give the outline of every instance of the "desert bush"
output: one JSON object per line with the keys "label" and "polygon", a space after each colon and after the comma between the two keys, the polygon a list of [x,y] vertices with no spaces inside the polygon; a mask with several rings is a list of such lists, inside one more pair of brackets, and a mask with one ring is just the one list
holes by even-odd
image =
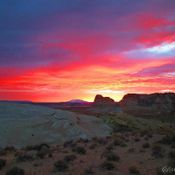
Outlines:
{"label": "desert bush", "polygon": [[63,147],[65,148],[69,147],[73,147],[77,145],[71,140],[72,141],[68,141],[64,142]]}
{"label": "desert bush", "polygon": [[140,137],[143,137],[148,134],[146,133],[149,131],[144,130],[140,132]]}
{"label": "desert bush", "polygon": [[113,163],[111,162],[106,161],[102,163],[100,167],[103,169],[107,170],[111,170],[115,169],[115,167]]}
{"label": "desert bush", "polygon": [[108,147],[107,145],[105,149],[109,151],[113,150],[114,148],[113,144],[109,144]]}
{"label": "desert bush", "polygon": [[79,154],[86,154],[86,152],[85,148],[84,148],[80,146],[76,147],[73,149],[73,152],[75,152]]}
{"label": "desert bush", "polygon": [[149,143],[145,143],[141,146],[144,148],[149,148],[150,146],[150,144]]}
{"label": "desert bush", "polygon": [[150,139],[148,138],[150,137],[146,136],[145,135],[144,140],[148,141]]}
{"label": "desert bush", "polygon": [[88,168],[84,170],[84,175],[93,175],[94,173],[91,167]]}
{"label": "desert bush", "polygon": [[123,142],[123,140],[119,138],[115,138],[113,142],[113,145],[116,146],[120,146]]}
{"label": "desert bush", "polygon": [[20,162],[30,161],[34,160],[34,157],[30,155],[24,154],[20,154],[22,155],[18,155],[16,158],[17,161]]}
{"label": "desert bush", "polygon": [[128,149],[128,152],[131,153],[135,152],[135,148],[132,148]]}
{"label": "desert bush", "polygon": [[139,142],[140,140],[140,138],[135,138],[134,140],[135,142]]}
{"label": "desert bush", "polygon": [[24,150],[31,151],[31,150],[35,150],[39,151],[44,147],[49,149],[50,147],[48,144],[44,143],[36,145],[29,145],[24,148]]}
{"label": "desert bush", "polygon": [[119,161],[120,159],[120,157],[116,154],[112,152],[110,152],[105,155],[105,156],[108,161]]}
{"label": "desert bush", "polygon": [[157,175],[164,175],[165,174],[162,170],[162,168],[158,168],[156,169]]}
{"label": "desert bush", "polygon": [[151,133],[149,133],[146,135],[150,138],[154,137],[153,136]]}
{"label": "desert bush", "polygon": [[132,175],[140,175],[140,172],[137,167],[133,166],[129,168],[129,173]]}
{"label": "desert bush", "polygon": [[169,161],[168,162],[169,166],[174,167],[175,167],[175,151],[170,151],[168,155],[169,157]]}
{"label": "desert bush", "polygon": [[90,150],[91,148],[91,150],[96,148],[98,146],[96,145],[98,144],[94,143],[90,145],[89,148]]}
{"label": "desert bush", "polygon": [[174,159],[175,159],[175,151],[170,151],[169,154],[169,158]]}
{"label": "desert bush", "polygon": [[156,158],[162,158],[163,156],[163,151],[161,146],[159,145],[154,145],[152,149],[152,156],[154,156]]}
{"label": "desert bush", "polygon": [[105,145],[108,143],[107,139],[103,138],[98,138],[97,141],[98,144]]}
{"label": "desert bush", "polygon": [[16,150],[16,148],[12,146],[8,146],[4,148],[5,151],[10,152],[15,152]]}
{"label": "desert bush", "polygon": [[54,154],[50,153],[49,152],[48,157],[52,158],[54,156],[52,155]]}
{"label": "desert bush", "polygon": [[170,145],[175,144],[175,135],[167,135],[163,137],[163,138],[158,142],[166,145]]}
{"label": "desert bush", "polygon": [[69,155],[65,156],[64,160],[67,162],[69,162],[73,161],[77,158],[76,155],[72,154],[73,155]]}
{"label": "desert bush", "polygon": [[37,156],[42,159],[43,158],[47,155],[51,154],[50,153],[50,150],[48,146],[44,145],[42,145],[39,149],[37,153]]}
{"label": "desert bush", "polygon": [[115,136],[113,140],[113,145],[115,146],[119,146],[123,147],[127,146],[126,142],[125,144],[126,138],[122,136]]}
{"label": "desert bush", "polygon": [[9,146],[5,147],[5,148],[0,150],[0,155],[2,155],[3,156],[9,154],[7,153],[12,153],[13,152],[14,153],[18,150],[14,147],[12,146]]}
{"label": "desert bush", "polygon": [[68,169],[68,165],[66,161],[60,160],[58,161],[54,164],[56,172],[57,171],[66,171]]}
{"label": "desert bush", "polygon": [[24,175],[25,173],[26,172],[22,169],[18,167],[13,167],[13,168],[8,171],[7,171],[6,175]]}
{"label": "desert bush", "polygon": [[6,160],[2,159],[0,159],[0,171],[6,164]]}

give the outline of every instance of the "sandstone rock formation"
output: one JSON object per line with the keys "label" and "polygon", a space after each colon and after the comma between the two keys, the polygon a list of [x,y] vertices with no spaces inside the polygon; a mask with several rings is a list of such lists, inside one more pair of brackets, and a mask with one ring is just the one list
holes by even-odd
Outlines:
{"label": "sandstone rock formation", "polygon": [[129,94],[125,95],[121,101],[120,100],[120,105],[123,110],[132,114],[140,116],[150,116],[152,115],[156,117],[158,116],[165,117],[163,118],[174,116],[175,112],[175,93],[156,93],[152,94]]}
{"label": "sandstone rock formation", "polygon": [[112,106],[110,105],[114,106],[116,105],[115,101],[111,98],[109,97],[104,97],[101,95],[96,95],[94,100],[94,104],[93,102],[94,106]]}
{"label": "sandstone rock formation", "polygon": [[93,116],[89,116],[61,110],[57,110],[49,108],[36,105],[11,103],[6,102],[6,103],[1,102],[0,105],[0,147],[9,146],[13,145],[19,147],[43,143],[63,143],[63,142],[80,138],[88,139],[94,137],[108,136],[111,132],[111,128],[105,124],[102,120]]}

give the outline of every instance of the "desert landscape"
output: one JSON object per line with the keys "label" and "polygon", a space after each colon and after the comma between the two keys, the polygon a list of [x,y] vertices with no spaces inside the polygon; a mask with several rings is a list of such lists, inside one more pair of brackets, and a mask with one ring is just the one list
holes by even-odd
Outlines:
{"label": "desert landscape", "polygon": [[[81,100],[62,103],[37,103],[23,102],[19,103],[15,102],[1,102],[0,105],[0,148],[0,174],[9,175],[54,175],[58,174],[71,175],[77,174],[88,175],[94,174],[101,175],[113,174],[130,175],[156,175],[165,174],[168,168],[175,166],[175,131],[173,119],[175,114],[175,93],[170,93],[160,94],[143,95],[131,94],[126,95],[120,102],[116,102],[112,99],[101,95],[97,95],[92,103],[87,103]],[[79,107],[83,109],[78,111]]]}
{"label": "desert landscape", "polygon": [[175,0],[0,0],[0,175],[175,175]]}

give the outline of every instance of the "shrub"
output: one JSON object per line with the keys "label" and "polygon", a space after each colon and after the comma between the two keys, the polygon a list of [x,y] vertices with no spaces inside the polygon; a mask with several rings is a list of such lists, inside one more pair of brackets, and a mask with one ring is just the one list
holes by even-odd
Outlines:
{"label": "shrub", "polygon": [[70,147],[74,147],[72,146],[76,143],[73,143],[72,139],[71,141],[68,141],[64,142],[63,147],[65,148]]}
{"label": "shrub", "polygon": [[35,150],[39,151],[44,148],[45,148],[49,149],[50,147],[48,144],[44,143],[36,145],[30,145],[25,147],[24,149],[28,151]]}
{"label": "shrub", "polygon": [[134,142],[139,142],[141,140],[138,138],[133,139],[136,141]]}
{"label": "shrub", "polygon": [[53,154],[51,153],[49,153],[48,157],[52,158],[53,156]]}
{"label": "shrub", "polygon": [[151,138],[154,136],[150,133],[146,135],[150,138]]}
{"label": "shrub", "polygon": [[12,146],[9,146],[5,147],[5,148],[0,150],[0,155],[2,155],[3,156],[8,154],[9,153],[13,153],[11,152],[15,153],[16,152],[16,148]]}
{"label": "shrub", "polygon": [[156,158],[162,158],[163,157],[162,148],[160,145],[155,145],[152,149],[152,156],[154,156]]}
{"label": "shrub", "polygon": [[22,155],[17,156],[16,160],[20,162],[30,161],[34,160],[34,157],[31,156],[26,154],[22,154]]}
{"label": "shrub", "polygon": [[26,172],[22,169],[17,167],[13,167],[13,168],[8,171],[7,171],[6,175],[24,175],[25,173]]}
{"label": "shrub", "polygon": [[145,131],[144,129],[142,132],[141,130],[140,136],[142,137],[146,135],[147,133],[146,129]]}
{"label": "shrub", "polygon": [[97,144],[93,143],[95,144],[91,144],[89,147],[89,149],[95,149],[97,146]]}
{"label": "shrub", "polygon": [[73,161],[77,158],[76,155],[72,154],[73,155],[69,155],[65,156],[64,160],[67,162],[69,162]]}
{"label": "shrub", "polygon": [[122,145],[120,144],[124,142],[119,138],[116,138],[115,140],[114,138],[113,145],[118,146]]}
{"label": "shrub", "polygon": [[175,151],[170,151],[169,154],[169,163],[168,161],[169,166],[174,167],[175,167]]}
{"label": "shrub", "polygon": [[160,143],[167,145],[175,144],[175,135],[167,135],[163,137],[159,142]]}
{"label": "shrub", "polygon": [[0,171],[6,164],[6,160],[2,159],[0,159]]}
{"label": "shrub", "polygon": [[73,152],[75,152],[79,154],[86,154],[86,151],[83,147],[79,146],[75,148],[74,147]]}
{"label": "shrub", "polygon": [[157,175],[164,175],[165,174],[162,170],[162,168],[158,168],[156,169]]}
{"label": "shrub", "polygon": [[133,166],[129,168],[129,173],[132,175],[140,175],[140,173],[138,169],[136,168],[138,167]]}
{"label": "shrub", "polygon": [[102,145],[106,145],[108,143],[107,139],[103,138],[99,138],[98,137],[97,142]]}
{"label": "shrub", "polygon": [[16,150],[16,148],[12,146],[8,146],[4,148],[5,151],[10,152],[15,152]]}
{"label": "shrub", "polygon": [[114,149],[113,144],[111,144],[107,146],[106,149],[106,150],[110,151]]}
{"label": "shrub", "polygon": [[129,151],[127,152],[131,153],[135,152],[135,149],[133,148],[131,148],[127,150]]}
{"label": "shrub", "polygon": [[104,161],[101,165],[101,168],[107,170],[113,170],[115,167],[113,163],[105,161],[105,163]]}
{"label": "shrub", "polygon": [[175,151],[170,151],[169,153],[169,157],[172,159],[175,159]]}
{"label": "shrub", "polygon": [[144,148],[149,148],[150,146],[150,144],[149,143],[145,143],[141,146]]}
{"label": "shrub", "polygon": [[105,156],[108,161],[119,161],[120,159],[120,157],[114,153],[113,152],[109,152],[109,154],[108,152],[106,156],[105,154]]}
{"label": "shrub", "polygon": [[59,160],[60,161],[58,161],[54,164],[56,171],[66,171],[68,168],[67,162]]}
{"label": "shrub", "polygon": [[91,167],[86,169],[85,168],[84,175],[90,175],[94,174],[94,173]]}

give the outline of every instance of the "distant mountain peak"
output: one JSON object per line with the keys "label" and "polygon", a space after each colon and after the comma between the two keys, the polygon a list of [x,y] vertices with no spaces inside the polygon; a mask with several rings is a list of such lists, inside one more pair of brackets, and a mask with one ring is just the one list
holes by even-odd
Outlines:
{"label": "distant mountain peak", "polygon": [[89,102],[79,99],[73,99],[67,102],[71,103],[87,103]]}

